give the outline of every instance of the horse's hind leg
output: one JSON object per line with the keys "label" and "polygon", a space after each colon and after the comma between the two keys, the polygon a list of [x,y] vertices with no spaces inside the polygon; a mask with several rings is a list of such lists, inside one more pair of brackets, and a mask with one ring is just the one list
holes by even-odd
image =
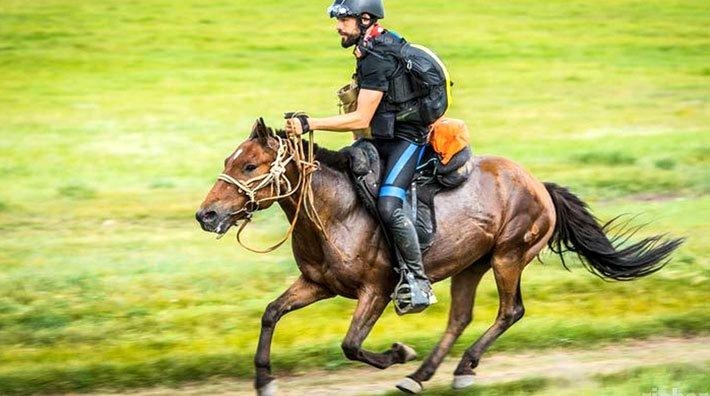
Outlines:
{"label": "horse's hind leg", "polygon": [[378,293],[373,291],[369,291],[360,297],[348,332],[342,344],[342,348],[345,355],[348,359],[360,361],[380,369],[386,368],[394,364],[407,362],[416,358],[416,353],[411,348],[399,343],[395,344],[388,350],[382,353],[371,352],[361,348],[362,344],[374,325],[381,315],[390,300],[386,293]]}
{"label": "horse's hind leg", "polygon": [[478,366],[481,356],[494,341],[524,315],[524,308],[520,288],[521,272],[527,262],[519,255],[512,252],[505,252],[505,254],[495,253],[491,264],[499,293],[499,310],[494,324],[470,347],[466,350],[454,374],[454,388],[462,388],[473,384],[473,369]]}
{"label": "horse's hind leg", "polygon": [[403,392],[418,393],[422,388],[421,383],[431,378],[455,342],[472,320],[476,289],[481,279],[490,267],[489,256],[478,261],[462,272],[452,277],[450,293],[451,293],[451,303],[448,322],[446,330],[440,341],[424,362],[420,366],[417,371],[410,375],[397,385]]}

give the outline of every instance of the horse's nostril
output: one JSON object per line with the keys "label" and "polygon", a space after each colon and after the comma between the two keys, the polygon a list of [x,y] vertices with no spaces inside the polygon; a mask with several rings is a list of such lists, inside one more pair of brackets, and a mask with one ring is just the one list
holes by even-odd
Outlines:
{"label": "horse's nostril", "polygon": [[214,211],[206,211],[208,212],[204,213],[203,218],[205,221],[210,222],[216,219],[217,217],[217,213]]}
{"label": "horse's nostril", "polygon": [[196,214],[196,219],[201,223],[208,223],[213,221],[217,218],[217,214],[216,211],[211,210],[209,211],[198,211]]}

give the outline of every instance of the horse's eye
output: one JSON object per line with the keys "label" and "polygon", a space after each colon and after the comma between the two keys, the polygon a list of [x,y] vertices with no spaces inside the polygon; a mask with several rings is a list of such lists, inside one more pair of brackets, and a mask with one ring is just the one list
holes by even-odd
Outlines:
{"label": "horse's eye", "polygon": [[257,167],[256,165],[252,164],[247,164],[244,168],[245,172],[250,172],[254,171]]}

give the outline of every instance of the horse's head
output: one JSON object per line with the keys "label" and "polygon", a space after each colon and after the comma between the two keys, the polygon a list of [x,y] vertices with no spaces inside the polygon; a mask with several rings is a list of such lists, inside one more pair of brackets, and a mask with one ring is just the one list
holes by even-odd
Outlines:
{"label": "horse's head", "polygon": [[260,118],[254,125],[250,137],[237,148],[224,162],[224,170],[206,197],[196,214],[196,219],[205,231],[225,234],[233,224],[249,216],[255,211],[270,207],[283,193],[282,188],[285,183],[289,189],[291,185],[286,178],[285,173],[288,160],[283,152],[287,150],[283,142]]}

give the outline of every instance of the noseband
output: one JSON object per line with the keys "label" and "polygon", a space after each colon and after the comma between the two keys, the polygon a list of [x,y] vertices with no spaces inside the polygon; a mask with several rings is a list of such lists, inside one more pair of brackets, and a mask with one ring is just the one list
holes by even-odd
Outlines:
{"label": "noseband", "polygon": [[[268,173],[243,181],[235,178],[227,174],[223,173],[218,176],[218,180],[224,181],[237,187],[240,194],[245,194],[249,199],[240,210],[231,214],[234,215],[243,212],[247,212],[247,217],[251,217],[252,214],[260,209],[260,204],[267,200],[276,200],[290,196],[296,191],[300,184],[302,179],[302,175],[299,175],[299,182],[294,189],[292,184],[285,174],[286,167],[294,158],[295,151],[289,148],[290,140],[281,138],[275,135],[279,145],[276,151],[276,157],[270,165],[270,168]],[[260,190],[267,187],[270,188],[271,196],[265,199],[257,200],[256,195]],[[286,186],[285,193],[281,193],[282,183]]]}

